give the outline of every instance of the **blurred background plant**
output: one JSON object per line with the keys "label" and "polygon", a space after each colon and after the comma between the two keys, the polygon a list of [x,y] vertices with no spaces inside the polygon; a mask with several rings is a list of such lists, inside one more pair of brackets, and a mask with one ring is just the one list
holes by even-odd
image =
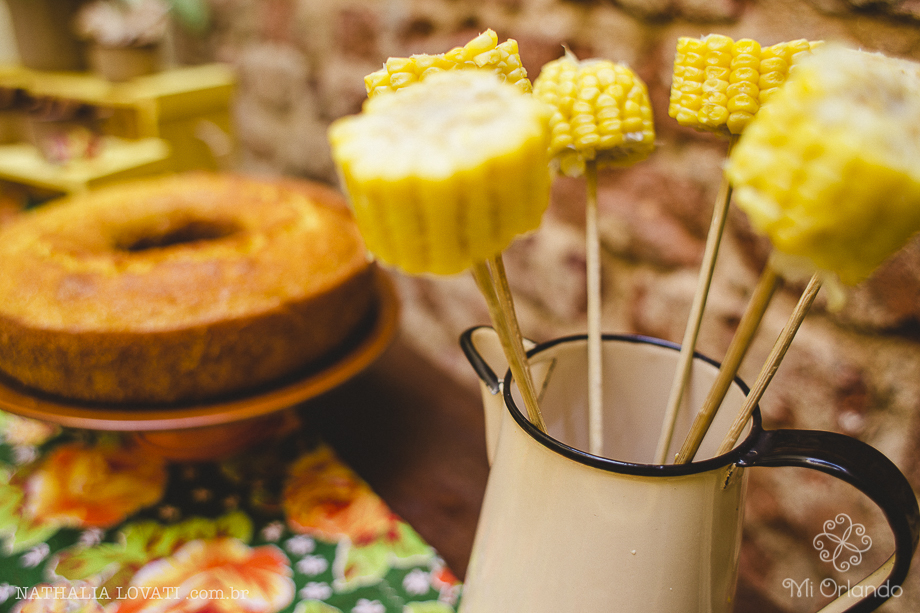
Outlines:
{"label": "blurred background plant", "polygon": [[209,10],[205,0],[95,0],[81,6],[76,16],[74,26],[78,36],[105,46],[116,47],[143,46],[160,43],[166,36],[171,18],[183,28],[193,33],[203,33],[208,27],[210,20]]}

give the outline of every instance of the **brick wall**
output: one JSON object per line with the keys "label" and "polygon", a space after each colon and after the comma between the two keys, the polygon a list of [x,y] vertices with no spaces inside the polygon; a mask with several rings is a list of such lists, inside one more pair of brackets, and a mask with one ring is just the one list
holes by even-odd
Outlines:
{"label": "brick wall", "polygon": [[[390,56],[441,52],[462,44],[487,27],[519,41],[524,64],[532,78],[567,45],[581,57],[603,57],[630,64],[649,85],[660,145],[650,159],[629,169],[602,172],[599,184],[604,280],[604,330],[647,334],[678,341],[683,334],[727,143],[719,138],[678,127],[666,112],[676,38],[715,32],[768,44],[799,38],[834,40],[896,56],[920,59],[920,3],[910,0],[479,0],[380,0],[213,0],[215,27],[206,40],[187,42],[182,51],[189,57],[213,57],[238,66],[241,82],[237,106],[241,167],[248,171],[289,174],[335,181],[324,130],[332,119],[358,110],[364,97],[363,78]],[[856,436],[886,453],[920,487],[920,243],[915,241],[864,284],[849,291],[845,309],[831,314],[820,296],[762,403],[767,426],[827,429]],[[874,540],[869,562],[880,562],[890,545],[881,516],[845,486],[807,470],[752,470],[742,571],[747,580],[786,611],[813,611],[819,598],[797,597],[782,581],[830,576],[810,542],[824,521],[843,511],[866,524]],[[505,255],[524,333],[539,340],[585,330],[583,187],[579,180],[559,179],[554,186],[552,207],[539,232],[518,242]],[[469,277],[398,279],[405,305],[404,335],[426,354],[472,386],[474,377],[456,347],[457,335],[468,326],[487,322],[484,306]],[[699,344],[702,352],[721,358],[767,255],[768,245],[752,233],[742,213],[732,209]],[[752,381],[803,287],[793,283],[782,290],[771,306],[741,374]],[[908,581],[906,595],[885,606],[887,611],[920,610],[920,563]],[[834,577],[842,581],[861,577],[862,571]]]}

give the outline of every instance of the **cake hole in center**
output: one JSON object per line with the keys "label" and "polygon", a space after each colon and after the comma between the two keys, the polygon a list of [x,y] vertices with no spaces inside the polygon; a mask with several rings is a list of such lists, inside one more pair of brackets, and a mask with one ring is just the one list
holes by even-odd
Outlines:
{"label": "cake hole in center", "polygon": [[225,238],[238,232],[242,229],[233,223],[208,220],[191,220],[180,224],[172,225],[157,232],[149,232],[137,237],[128,237],[123,241],[119,241],[119,249],[131,252],[138,252],[153,249],[159,249],[205,241],[211,241]]}

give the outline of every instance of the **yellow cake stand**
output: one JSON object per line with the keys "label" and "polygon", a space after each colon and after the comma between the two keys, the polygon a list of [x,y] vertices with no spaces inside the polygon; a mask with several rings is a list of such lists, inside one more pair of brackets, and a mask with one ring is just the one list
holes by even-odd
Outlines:
{"label": "yellow cake stand", "polygon": [[318,368],[290,378],[269,388],[243,396],[185,405],[133,407],[76,402],[44,395],[0,377],[0,409],[22,416],[80,429],[131,432],[141,446],[168,459],[181,460],[205,460],[227,456],[298,425],[293,408],[298,404],[327,392],[358,374],[380,356],[393,340],[398,326],[398,300],[391,280],[379,271],[377,276],[378,298],[377,308],[364,330],[331,361]]}

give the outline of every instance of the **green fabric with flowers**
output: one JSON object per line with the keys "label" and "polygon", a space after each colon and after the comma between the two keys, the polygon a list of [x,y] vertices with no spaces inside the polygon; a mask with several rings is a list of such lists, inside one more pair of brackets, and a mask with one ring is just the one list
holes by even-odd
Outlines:
{"label": "green fabric with flowers", "polygon": [[221,462],[171,464],[144,452],[123,435],[66,429],[0,411],[0,613],[454,613],[461,586],[440,557],[325,445],[296,432],[275,443]]}

